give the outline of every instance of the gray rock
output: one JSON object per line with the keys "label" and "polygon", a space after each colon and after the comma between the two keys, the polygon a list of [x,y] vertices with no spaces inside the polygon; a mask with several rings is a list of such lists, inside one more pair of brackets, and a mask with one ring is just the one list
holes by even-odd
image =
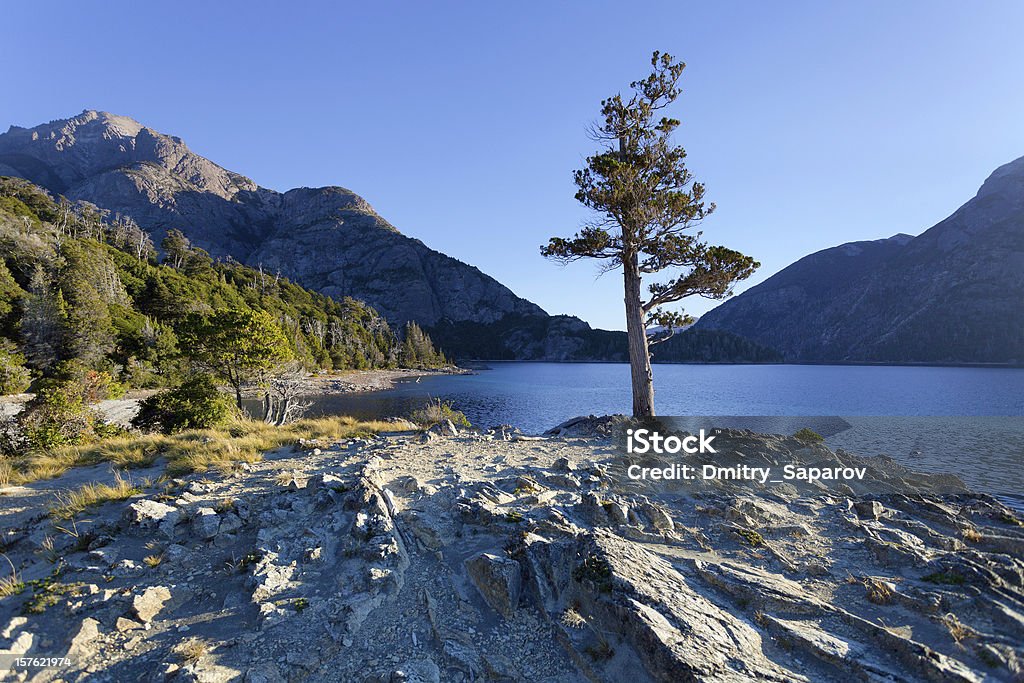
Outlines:
{"label": "gray rock", "polygon": [[193,517],[191,527],[194,534],[200,538],[206,540],[213,539],[218,533],[220,526],[220,520],[218,514],[213,508],[204,507],[197,509]]}
{"label": "gray rock", "polygon": [[124,513],[125,520],[130,524],[145,528],[158,527],[165,535],[172,537],[174,533],[174,527],[181,518],[181,512],[175,507],[150,499],[143,499],[130,504]]}
{"label": "gray rock", "polygon": [[489,606],[507,618],[511,617],[518,605],[521,593],[521,571],[519,563],[512,559],[488,553],[481,553],[465,561],[467,573],[475,586]]}
{"label": "gray rock", "polygon": [[161,586],[153,586],[145,589],[143,593],[133,597],[131,605],[133,614],[144,623],[150,622],[163,608],[166,602],[171,599],[171,594],[168,588]]}

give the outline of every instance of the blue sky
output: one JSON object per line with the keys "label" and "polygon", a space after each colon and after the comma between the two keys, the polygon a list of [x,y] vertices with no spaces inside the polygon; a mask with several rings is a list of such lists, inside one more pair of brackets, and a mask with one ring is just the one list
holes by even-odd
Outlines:
{"label": "blue sky", "polygon": [[[480,268],[550,312],[576,314],[598,327],[623,328],[621,279],[586,262],[562,268],[539,257],[538,248],[551,235],[572,233],[586,214],[574,201],[571,173],[595,147],[584,132],[603,99],[645,74],[652,49],[670,52],[688,62],[675,115],[684,122],[676,136],[719,209],[704,225],[706,238],[745,251],[763,263],[752,285],[808,253],[843,242],[923,231],[964,203],[995,167],[1024,154],[1024,4],[1015,0],[977,2],[726,2],[380,3],[136,2],[7,4],[0,35],[4,80],[0,125],[33,125],[93,108],[129,115],[162,132],[179,135],[196,151],[273,189],[337,184],[360,193],[405,234]],[[694,298],[686,309],[699,314],[715,304]]]}

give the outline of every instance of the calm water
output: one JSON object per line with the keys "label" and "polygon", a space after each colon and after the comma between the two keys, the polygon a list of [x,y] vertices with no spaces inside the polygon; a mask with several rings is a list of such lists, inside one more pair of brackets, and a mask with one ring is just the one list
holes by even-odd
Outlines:
{"label": "calm water", "polygon": [[[655,365],[656,409],[663,415],[979,415],[1024,416],[1024,369],[763,365]],[[393,390],[368,394],[318,397],[314,411],[321,413],[344,413],[367,417],[406,414],[432,396],[450,400],[476,424],[485,427],[507,422],[531,433],[540,432],[576,415],[626,413],[631,411],[628,364],[495,363],[473,375],[424,377],[420,382],[405,382]]]}
{"label": "calm water", "polygon": [[[1024,492],[1024,369],[765,365],[655,365],[656,406],[659,414],[701,416],[842,416],[851,427],[828,437],[829,444],[865,455],[886,454],[919,470],[958,473],[970,486],[1012,500],[1018,508]],[[348,414],[368,418],[408,414],[430,398],[448,399],[478,427],[512,423],[528,433],[539,433],[575,415],[630,413],[629,367],[621,364],[494,363],[472,375],[426,377],[383,392],[316,397],[311,414]],[[794,421],[782,421],[777,431],[793,431],[800,426]]]}

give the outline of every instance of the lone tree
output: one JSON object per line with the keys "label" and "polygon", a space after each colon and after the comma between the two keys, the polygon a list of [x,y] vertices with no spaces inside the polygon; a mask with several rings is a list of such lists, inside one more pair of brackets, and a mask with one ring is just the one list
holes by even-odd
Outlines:
{"label": "lone tree", "polygon": [[[584,258],[603,259],[602,273],[622,267],[633,398],[633,415],[641,419],[655,416],[650,346],[670,338],[676,328],[692,323],[694,318],[662,307],[694,294],[718,300],[730,296],[732,284],[750,276],[759,264],[751,258],[727,247],[707,245],[699,231],[691,232],[716,208],[713,203],[705,203],[705,189],[685,166],[686,150],[671,143],[671,134],[681,123],[660,113],[681,94],[677,84],[686,65],[669,55],[653,52],[651,75],[630,84],[632,93],[627,100],[620,93],[601,102],[601,120],[591,129],[592,137],[605,145],[595,155],[588,157],[585,169],[575,171],[576,199],[598,214],[571,238],[553,237],[540,253],[564,264]],[[643,277],[669,270],[674,272],[647,286],[646,297],[641,286]],[[666,330],[649,340],[647,327],[660,324]]]}

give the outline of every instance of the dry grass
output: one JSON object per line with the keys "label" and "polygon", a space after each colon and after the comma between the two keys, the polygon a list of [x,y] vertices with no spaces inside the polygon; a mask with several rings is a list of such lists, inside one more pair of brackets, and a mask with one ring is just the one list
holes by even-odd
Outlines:
{"label": "dry grass", "polygon": [[155,568],[159,567],[162,562],[164,558],[162,554],[154,554],[143,557],[143,562],[150,568]]}
{"label": "dry grass", "polygon": [[894,594],[894,592],[888,583],[870,577],[866,577],[863,582],[867,593],[867,599],[874,604],[883,605],[891,604]]}
{"label": "dry grass", "polygon": [[975,529],[968,529],[963,532],[962,536],[964,541],[970,543],[976,544],[982,541],[984,537],[982,533]]}
{"label": "dry grass", "polygon": [[14,477],[14,470],[13,465],[5,460],[0,460],[0,487],[6,487],[10,485]]}
{"label": "dry grass", "polygon": [[303,419],[284,426],[276,426],[253,420],[240,420],[219,428],[185,431],[170,435],[159,434],[127,435],[85,445],[63,447],[19,457],[5,464],[8,470],[0,470],[0,485],[4,485],[4,471],[9,484],[19,484],[57,477],[72,467],[109,462],[120,468],[149,467],[159,456],[168,459],[168,475],[175,476],[197,472],[218,471],[232,471],[242,463],[251,463],[260,460],[264,452],[293,444],[300,438],[333,441],[376,433],[393,429],[393,424],[383,421],[361,421],[345,416]]}
{"label": "dry grass", "polygon": [[198,638],[190,638],[175,645],[173,651],[184,664],[191,664],[197,662],[209,652],[209,645],[204,641]]}
{"label": "dry grass", "polygon": [[0,599],[19,594],[24,590],[26,586],[20,578],[16,569],[12,561],[4,554],[0,552],[0,557],[3,557],[6,561],[10,568],[10,574],[0,579]]}
{"label": "dry grass", "polygon": [[119,472],[115,472],[115,480],[113,484],[99,483],[93,483],[87,484],[74,491],[61,492],[56,495],[56,503],[50,510],[51,516],[56,519],[72,519],[90,507],[101,505],[108,502],[124,500],[141,492],[141,488],[134,484],[129,477],[125,477]]}
{"label": "dry grass", "polygon": [[946,627],[957,646],[963,647],[962,642],[968,639],[977,638],[978,634],[974,629],[962,623],[956,615],[952,613],[948,613],[942,617],[942,622]]}

